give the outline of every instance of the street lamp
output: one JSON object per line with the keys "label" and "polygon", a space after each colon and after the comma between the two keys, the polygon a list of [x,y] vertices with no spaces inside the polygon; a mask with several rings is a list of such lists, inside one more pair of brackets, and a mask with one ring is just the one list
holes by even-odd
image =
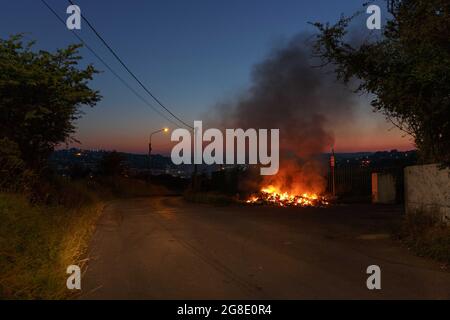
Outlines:
{"label": "street lamp", "polygon": [[152,144],[152,139],[153,135],[160,133],[167,133],[169,132],[169,128],[164,128],[159,130],[158,130],[151,133],[149,139],[149,154],[148,152],[149,158],[149,175],[151,175],[151,162]]}

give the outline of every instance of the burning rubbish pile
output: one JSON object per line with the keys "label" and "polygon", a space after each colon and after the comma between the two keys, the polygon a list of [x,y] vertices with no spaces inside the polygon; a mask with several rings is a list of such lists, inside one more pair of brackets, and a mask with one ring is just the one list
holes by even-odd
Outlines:
{"label": "burning rubbish pile", "polygon": [[323,164],[317,161],[301,161],[292,160],[284,160],[278,174],[274,176],[265,176],[262,180],[256,181],[256,185],[250,185],[248,188],[259,191],[252,194],[245,202],[251,205],[269,205],[285,207],[325,207],[329,205],[332,199],[325,195],[326,185],[327,182],[325,176],[321,173],[324,171]]}
{"label": "burning rubbish pile", "polygon": [[313,194],[305,193],[297,195],[298,194],[291,194],[288,192],[282,192],[272,186],[268,186],[270,187],[263,188],[259,193],[252,196],[246,202],[247,204],[266,205],[275,205],[283,207],[324,207],[329,205],[329,200],[325,196],[321,196],[317,194]]}

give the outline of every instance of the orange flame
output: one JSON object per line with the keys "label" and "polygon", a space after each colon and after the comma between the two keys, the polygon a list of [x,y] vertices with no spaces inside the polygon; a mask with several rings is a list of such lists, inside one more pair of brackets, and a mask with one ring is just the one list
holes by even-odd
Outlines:
{"label": "orange flame", "polygon": [[317,194],[313,193],[304,193],[299,195],[287,192],[282,191],[272,185],[262,188],[260,194],[254,195],[246,201],[249,204],[272,204],[284,207],[285,206],[298,206],[302,207],[321,206],[325,206],[329,204],[326,198]]}

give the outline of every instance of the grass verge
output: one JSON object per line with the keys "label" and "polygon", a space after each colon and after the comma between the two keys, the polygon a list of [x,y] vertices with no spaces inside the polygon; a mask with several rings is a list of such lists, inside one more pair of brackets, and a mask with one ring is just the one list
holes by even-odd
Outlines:
{"label": "grass verge", "polygon": [[448,265],[450,264],[450,227],[442,222],[436,217],[419,212],[411,213],[406,216],[400,228],[399,235],[400,240],[415,253],[420,256],[428,257]]}
{"label": "grass verge", "polygon": [[1,193],[0,198],[0,256],[0,299],[64,299],[70,297],[70,293],[66,288],[66,270],[69,265],[83,265],[83,259],[91,236],[95,228],[95,224],[102,211],[104,205],[102,201],[92,201],[79,207],[70,209],[60,206],[31,205],[27,199],[21,195]]}
{"label": "grass verge", "polygon": [[120,177],[106,177],[95,179],[71,181],[59,177],[39,184],[39,189],[24,194],[0,192],[0,299],[64,299],[72,297],[71,292],[66,289],[67,267],[71,265],[79,265],[82,269],[86,262],[86,252],[97,221],[103,210],[106,201],[118,198],[130,198],[170,194],[166,187],[150,184],[139,180]]}

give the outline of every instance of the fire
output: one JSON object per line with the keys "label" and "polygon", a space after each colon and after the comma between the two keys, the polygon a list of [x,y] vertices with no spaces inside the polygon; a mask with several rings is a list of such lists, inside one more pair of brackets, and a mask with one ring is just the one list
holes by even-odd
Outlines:
{"label": "fire", "polygon": [[296,194],[282,191],[275,187],[271,185],[261,189],[260,193],[251,197],[247,200],[247,204],[271,204],[281,206],[283,207],[288,206],[308,207],[317,206],[327,206],[329,203],[326,197],[313,193],[308,193]]}

